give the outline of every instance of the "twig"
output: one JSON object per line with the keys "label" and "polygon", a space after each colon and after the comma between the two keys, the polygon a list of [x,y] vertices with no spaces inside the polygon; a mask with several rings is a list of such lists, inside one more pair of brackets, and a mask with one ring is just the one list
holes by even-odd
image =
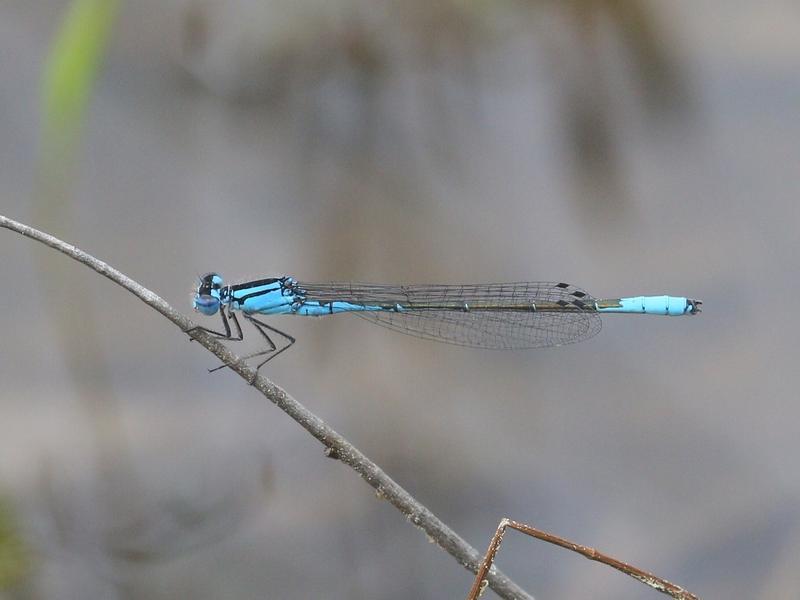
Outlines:
{"label": "twig", "polygon": [[[462,565],[473,572],[477,572],[481,559],[480,554],[354,446],[280,387],[263,377],[216,339],[196,329],[196,324],[178,312],[156,294],[107,264],[77,248],[41,231],[0,215],[0,225],[44,244],[67,255],[120,285],[171,321],[185,333],[194,329],[192,337],[297,422],[326,447],[326,455],[339,460],[353,469],[375,490],[377,496],[390,502],[413,524],[424,532],[435,543],[451,555]],[[483,579],[488,579],[489,585],[500,597],[510,600],[533,600],[531,596],[498,570],[494,570]]]}
{"label": "twig", "polygon": [[612,567],[626,574],[658,591],[671,596],[677,600],[700,600],[697,596],[678,586],[666,580],[602,553],[595,549],[575,543],[555,535],[537,529],[531,526],[505,518],[500,523],[491,541],[471,589],[466,600],[477,600],[485,588],[487,576],[493,571],[493,563],[500,546],[506,528],[512,528],[533,537],[578,553],[589,559]]}

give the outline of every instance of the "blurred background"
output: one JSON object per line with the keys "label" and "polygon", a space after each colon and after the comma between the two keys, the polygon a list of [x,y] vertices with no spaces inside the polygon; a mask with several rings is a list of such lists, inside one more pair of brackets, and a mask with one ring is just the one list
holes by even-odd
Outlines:
{"label": "blurred background", "polygon": [[[418,0],[238,0],[128,1],[4,0],[0,5],[0,212],[73,242],[146,285],[188,314],[196,275],[215,269],[231,282],[287,273],[304,280],[398,282],[568,281],[600,297],[665,293],[702,298],[706,312],[695,318],[606,317],[601,335],[581,344],[540,351],[494,352],[450,347],[389,332],[354,317],[271,320],[299,342],[264,371],[354,443],[482,552],[500,517],[510,516],[590,545],[675,581],[703,597],[795,598],[800,581],[800,450],[795,298],[800,294],[797,191],[800,160],[800,10],[794,2]],[[0,231],[0,275],[6,283],[0,321],[0,599],[328,598],[333,599],[464,598],[472,577],[298,427],[230,372],[207,374],[215,359],[131,295],[72,261],[8,231]],[[603,566],[512,533],[498,556],[501,568],[538,598],[655,598],[657,593]],[[84,63],[69,58],[77,44]]]}

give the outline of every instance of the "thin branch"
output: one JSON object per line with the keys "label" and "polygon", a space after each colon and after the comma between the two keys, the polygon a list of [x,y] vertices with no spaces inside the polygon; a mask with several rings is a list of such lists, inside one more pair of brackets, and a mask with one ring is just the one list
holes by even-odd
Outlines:
{"label": "thin branch", "polygon": [[[326,455],[339,460],[353,469],[375,490],[377,496],[390,502],[414,525],[425,532],[428,538],[451,555],[463,566],[476,573],[482,560],[480,554],[354,446],[280,387],[263,377],[216,339],[199,330],[194,330],[191,336],[298,423],[326,447]],[[156,294],[112,267],[77,248],[41,231],[0,215],[0,225],[44,244],[80,262],[126,289],[172,322],[186,334],[197,325],[177,311]],[[510,600],[533,600],[531,596],[497,569],[485,576],[490,586],[500,597]]]}
{"label": "thin branch", "polygon": [[487,550],[475,580],[466,600],[477,600],[485,587],[487,575],[493,572],[493,563],[500,546],[506,528],[512,528],[533,537],[578,553],[589,559],[604,564],[620,571],[658,591],[671,596],[677,600],[700,600],[697,596],[678,586],[664,579],[607,555],[593,548],[581,545],[522,523],[505,518],[500,522]]}

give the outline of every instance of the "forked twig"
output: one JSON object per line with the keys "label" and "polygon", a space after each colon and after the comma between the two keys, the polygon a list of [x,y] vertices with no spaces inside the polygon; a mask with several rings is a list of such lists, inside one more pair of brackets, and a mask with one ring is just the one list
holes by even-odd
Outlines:
{"label": "forked twig", "polygon": [[477,600],[485,589],[487,582],[487,575],[491,573],[494,561],[507,528],[515,529],[530,536],[578,553],[589,559],[612,567],[649,586],[658,591],[669,595],[678,600],[700,600],[697,596],[680,587],[666,580],[609,556],[595,549],[575,543],[555,535],[540,530],[528,525],[505,518],[500,523],[491,541],[466,600]]}
{"label": "forked twig", "polygon": [[[414,525],[425,532],[427,536],[469,570],[476,572],[480,565],[480,554],[430,511],[393,480],[378,466],[342,436],[277,385],[262,376],[212,336],[198,330],[197,325],[177,311],[159,296],[104,262],[61,240],[31,227],[0,215],[0,226],[17,232],[63,253],[80,262],[123,287],[175,324],[185,333],[192,332],[191,337],[208,350],[298,423],[325,446],[327,455],[338,460],[352,468],[375,490],[377,496],[390,502]],[[532,600],[531,596],[496,568],[490,573],[482,575],[482,579],[488,579],[489,585],[500,597],[510,600]]]}

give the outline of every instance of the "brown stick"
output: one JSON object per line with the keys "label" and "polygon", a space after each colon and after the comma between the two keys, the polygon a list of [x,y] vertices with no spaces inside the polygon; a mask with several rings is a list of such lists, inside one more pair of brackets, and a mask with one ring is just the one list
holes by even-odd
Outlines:
{"label": "brown stick", "polygon": [[491,541],[466,600],[477,600],[487,585],[486,577],[493,568],[493,563],[503,538],[506,528],[512,528],[533,537],[578,553],[589,559],[608,565],[630,576],[660,592],[667,594],[678,600],[700,600],[697,596],[678,586],[664,579],[602,553],[595,549],[575,543],[555,535],[537,529],[529,525],[504,518],[500,523]]}

